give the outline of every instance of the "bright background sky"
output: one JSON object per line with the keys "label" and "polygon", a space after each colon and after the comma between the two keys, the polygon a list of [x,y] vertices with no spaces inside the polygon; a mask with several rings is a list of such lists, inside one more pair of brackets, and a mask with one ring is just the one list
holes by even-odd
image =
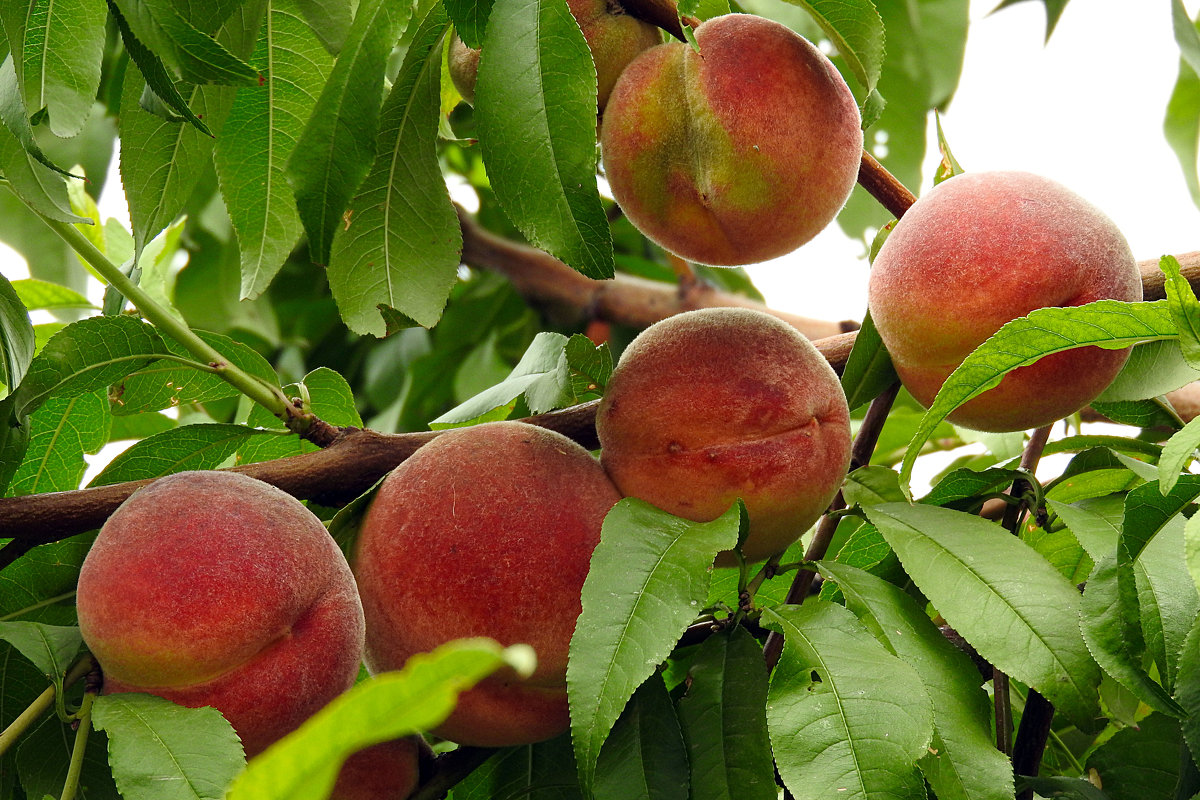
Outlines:
{"label": "bright background sky", "polygon": [[[1021,169],[1056,179],[1105,211],[1122,228],[1138,260],[1200,249],[1200,212],[1190,199],[1178,162],[1162,135],[1162,121],[1178,70],[1179,50],[1173,38],[1169,0],[1075,0],[1069,3],[1048,43],[1044,39],[1045,12],[1041,1],[1022,2],[991,15],[999,0],[973,0],[964,69],[957,93],[942,119],[943,130],[958,162],[968,171]],[[833,226],[791,255],[751,269],[752,278],[774,308],[821,319],[860,319],[866,304],[867,266],[861,245]],[[938,157],[935,145],[928,154],[923,187],[908,187],[919,194],[929,186]],[[1184,4],[1194,19],[1200,0],[1185,0]]]}

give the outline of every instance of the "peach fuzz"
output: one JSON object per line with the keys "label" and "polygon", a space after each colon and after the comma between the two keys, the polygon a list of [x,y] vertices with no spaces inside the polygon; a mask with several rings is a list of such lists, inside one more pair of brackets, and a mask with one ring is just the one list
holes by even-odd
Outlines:
{"label": "peach fuzz", "polygon": [[[718,517],[739,497],[747,504],[751,529],[742,551],[749,561],[757,561],[783,551],[822,515],[842,484],[849,465],[851,441],[847,403],[836,374],[812,344],[791,326],[765,313],[749,309],[715,308],[676,314],[644,330],[623,352],[599,406],[596,422],[603,466],[623,494],[641,498],[675,515],[702,522]],[[718,565],[733,565],[732,553],[718,557]]]}
{"label": "peach fuzz", "polygon": [[76,604],[83,638],[103,669],[105,693],[148,692],[189,707],[214,706],[231,722],[250,757],[300,725],[309,716],[355,682],[365,638],[362,610],[348,563],[319,520],[298,501],[272,486],[233,472],[204,471],[173,474],[137,491],[106,521],[81,567]]}
{"label": "peach fuzz", "polygon": [[602,119],[601,142],[605,173],[615,198],[632,223],[650,239],[684,259],[711,265],[742,265],[785,255],[811,239],[834,219],[856,183],[863,142],[860,114],[852,93],[830,61],[812,44],[780,23],[744,13],[710,19],[696,28],[699,53],[683,42],[670,42],[644,52],[627,67],[614,88]]}
{"label": "peach fuzz", "polygon": [[605,514],[621,498],[596,460],[582,447],[557,433],[520,422],[496,422],[445,431],[400,465],[382,483],[361,528],[353,560],[367,622],[366,662],[373,672],[400,668],[411,655],[461,637],[486,636],[506,645],[525,643],[533,646],[539,663],[528,680],[519,680],[510,673],[489,677],[461,696],[453,714],[434,734],[463,744],[487,746],[526,744],[550,738],[569,728],[565,675],[569,643],[581,608],[580,595]]}
{"label": "peach fuzz", "polygon": [[[1128,244],[1115,224],[1092,204],[1050,179],[1023,172],[962,173],[927,192],[904,214],[879,251],[870,275],[868,307],[905,387],[927,408],[949,374],[977,347],[1004,324],[1043,306],[1076,306],[1102,299],[1137,301],[1142,298],[1140,273]],[[1128,351],[1087,347],[1060,352],[1007,374],[1000,384],[950,413],[951,422],[983,431],[1016,431],[1045,426],[1079,410],[1105,389],[1126,362]]]}

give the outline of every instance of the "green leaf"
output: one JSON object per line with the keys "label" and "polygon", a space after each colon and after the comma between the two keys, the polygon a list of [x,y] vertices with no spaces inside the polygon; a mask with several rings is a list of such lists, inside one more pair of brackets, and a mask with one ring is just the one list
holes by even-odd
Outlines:
{"label": "green leaf", "polygon": [[35,137],[30,121],[30,112],[25,106],[18,83],[19,79],[18,66],[15,62],[13,54],[9,54],[0,66],[0,122],[16,139],[27,156],[55,173],[65,176],[71,175],[58,166],[46,156]]}
{"label": "green leaf", "polygon": [[763,625],[784,634],[784,651],[772,676],[767,703],[767,717],[776,763],[785,784],[797,800],[822,800],[833,797],[861,800],[886,797],[894,800],[925,799],[924,782],[915,765],[926,753],[932,737],[931,703],[915,670],[885,649],[843,606],[811,598],[800,606],[781,606],[763,611]]}
{"label": "green leaf", "polygon": [[182,471],[217,469],[248,440],[255,437],[279,437],[280,433],[230,424],[215,423],[187,425],[162,432],[140,441],[118,455],[92,481],[88,486],[101,486],[130,481],[160,477]]}
{"label": "green leaf", "polygon": [[261,88],[239,90],[216,145],[216,166],[223,197],[237,235],[241,266],[241,297],[256,297],[266,289],[300,238],[303,229],[285,170],[289,159],[317,101],[317,88],[324,85],[332,66],[332,59],[297,12],[295,0],[270,0],[254,53],[256,59],[268,65]]}
{"label": "green leaf", "polygon": [[1200,611],[1200,595],[1191,578],[1185,553],[1186,529],[1191,521],[1176,515],[1143,550],[1135,564],[1141,623],[1147,648],[1157,664],[1161,681],[1168,691],[1173,688],[1178,667],[1178,660],[1187,634]]}
{"label": "green leaf", "polygon": [[1200,25],[1191,23],[1180,0],[1172,0],[1172,13],[1176,40],[1180,47],[1181,53],[1178,76],[1168,103],[1163,125],[1165,138],[1179,160],[1186,183],[1194,203],[1200,206],[1200,180],[1197,169],[1200,158],[1200,79],[1197,75],[1197,69],[1200,65]]}
{"label": "green leaf", "polygon": [[885,348],[868,311],[858,332],[841,377],[841,385],[846,394],[849,407],[853,410],[871,401],[898,380],[890,356]]}
{"label": "green leaf", "polygon": [[32,413],[50,397],[56,395],[67,396],[83,394],[107,386],[156,359],[167,352],[160,335],[152,326],[130,317],[93,317],[67,326],[54,335],[34,359],[24,380],[15,394],[17,417]]}
{"label": "green leaf", "polygon": [[35,346],[35,337],[26,306],[23,302],[19,292],[4,276],[0,275],[0,383],[6,386],[15,387],[21,382],[34,356]]}
{"label": "green leaf", "polygon": [[1193,754],[1200,751],[1200,618],[1197,618],[1187,636],[1179,658],[1175,690],[1175,698],[1186,713],[1181,720],[1182,731],[1189,748]]}
{"label": "green leaf", "polygon": [[1174,410],[1164,396],[1150,400],[1109,402],[1093,401],[1091,409],[1115,423],[1144,428],[1164,428],[1170,430],[1182,428],[1182,423]]}
{"label": "green leaf", "polygon": [[619,501],[606,517],[582,593],[582,610],[571,642],[567,676],[573,738],[581,783],[587,792],[592,788],[598,756],[610,729],[634,691],[669,654],[707,596],[711,568],[717,553],[736,546],[741,512],[736,505],[713,522],[696,523],[671,516],[638,499],[628,498]]}
{"label": "green leaf", "polygon": [[1195,456],[1196,449],[1200,444],[1200,416],[1192,420],[1181,429],[1173,434],[1163,447],[1162,454],[1158,464],[1161,476],[1160,481],[1160,490],[1164,495],[1172,490],[1186,466]]}
{"label": "green leaf", "polygon": [[[120,169],[128,200],[136,254],[140,254],[149,242],[176,219],[211,164],[214,140],[206,131],[165,119],[142,109],[139,102],[145,85],[138,70],[126,70],[122,94],[119,127],[121,144]],[[219,132],[232,100],[231,90],[218,87],[190,87],[186,101],[206,122],[209,129]]]}
{"label": "green leaf", "polygon": [[61,680],[79,651],[82,641],[78,626],[56,626],[24,621],[0,621],[0,639],[9,642],[14,647],[61,690]]}
{"label": "green leaf", "polygon": [[[75,624],[74,607],[46,608],[54,603],[69,599],[74,593],[80,567],[94,537],[93,532],[54,543],[38,546],[0,572],[0,617],[11,619],[20,616],[58,624]],[[32,612],[38,616],[29,617]]]}
{"label": "green leaf", "polygon": [[111,0],[118,8],[135,35],[171,65],[182,79],[194,84],[255,85],[259,79],[258,71],[240,59],[207,31],[201,30],[186,14],[192,9],[186,6],[182,7],[172,0]]}
{"label": "green leaf", "polygon": [[[920,500],[925,504],[959,508],[963,503],[967,506],[959,510],[972,510],[979,505],[986,496],[999,494],[1008,490],[1016,479],[1027,476],[1023,471],[1010,469],[994,468],[978,471],[967,468],[952,471],[939,481],[929,494]],[[891,497],[892,500],[900,500],[904,498]]]}
{"label": "green leaf", "polygon": [[[329,368],[321,367],[307,374],[299,384],[283,387],[287,396],[300,398],[304,409],[331,425],[361,427],[363,423],[357,409],[351,388],[343,377]],[[245,424],[288,434],[275,437],[257,437],[247,441],[238,449],[237,464],[270,460],[317,450],[317,446],[286,431],[279,420],[261,406],[253,406]]]}
{"label": "green leaf", "polygon": [[765,711],[768,682],[761,646],[741,625],[712,635],[701,644],[688,669],[687,693],[678,701],[678,714],[689,756],[692,800],[776,800],[777,792]]}
{"label": "green leaf", "polygon": [[1189,366],[1200,371],[1200,304],[1191,286],[1183,276],[1179,262],[1175,257],[1167,255],[1160,258],[1160,268],[1166,277],[1165,286],[1169,310],[1179,332],[1181,351]]}
{"label": "green leaf", "polygon": [[[109,395],[112,402],[112,412],[117,415],[129,415],[190,404],[203,403],[237,395],[238,390],[218,375],[202,371],[189,352],[174,340],[166,339],[164,343],[167,349],[178,358],[197,365],[193,367],[178,360],[159,360],[113,384]],[[278,377],[269,362],[256,351],[244,344],[219,334],[197,331],[199,337],[223,355],[227,362],[273,387],[278,387]]]}
{"label": "green leaf", "polygon": [[312,114],[287,162],[287,174],[295,193],[296,203],[309,241],[310,257],[316,264],[328,264],[335,230],[342,222],[342,214],[372,164],[382,96],[384,66],[392,47],[411,14],[411,4],[397,0],[361,0],[345,43],[325,83]]}
{"label": "green leaf", "polygon": [[728,0],[682,0],[678,4],[678,15],[681,20],[685,17],[694,17],[702,21],[731,13]]}
{"label": "green leaf", "polygon": [[660,676],[654,674],[635,691],[620,715],[602,749],[597,764],[593,795],[594,800],[627,800],[634,797],[649,800],[687,800],[695,795],[689,794],[689,770],[687,753],[671,698]]}
{"label": "green leaf", "polygon": [[910,576],[946,621],[961,634],[988,660],[1006,673],[1038,690],[1081,730],[1091,729],[1099,713],[1097,690],[1101,673],[1085,647],[1077,622],[1080,599],[1077,589],[1030,547],[995,524],[975,516],[937,507],[894,503],[869,507],[866,512],[896,553]]}
{"label": "green leaf", "polygon": [[564,0],[496,0],[487,26],[478,73],[475,110],[481,148],[493,191],[504,212],[530,241],[591,278],[604,279],[614,275],[612,241],[596,183],[596,76],[585,39]]}
{"label": "green leaf", "polygon": [[[71,725],[65,723],[55,714],[49,714],[22,737],[16,750],[15,763],[25,797],[55,800],[61,794],[66,781],[77,732]],[[93,732],[88,738],[78,782],[80,792],[75,796],[88,800],[121,800],[108,763],[104,733]]]}
{"label": "green leaf", "polygon": [[[539,332],[518,363],[504,380],[441,415],[429,424],[432,429],[455,427],[494,418],[505,419],[514,406],[517,398],[524,395],[532,413],[541,413],[570,403],[573,397],[569,390],[569,378],[565,348],[569,340],[565,335],[551,332]],[[504,412],[499,417],[492,413],[498,410]]]}
{"label": "green leaf", "polygon": [[339,0],[296,0],[296,5],[303,15],[308,27],[319,37],[326,50],[334,55],[341,50],[353,20],[353,6]]}
{"label": "green leaf", "polygon": [[191,110],[168,73],[159,55],[151,50],[132,30],[127,20],[113,0],[108,0],[109,9],[122,39],[125,48],[146,82],[147,90],[161,103],[204,134],[211,136],[211,132],[205,123]]}
{"label": "green leaf", "polygon": [[991,703],[981,685],[980,673],[966,655],[951,645],[912,597],[899,588],[867,572],[837,563],[821,562],[820,574],[837,582],[849,607],[889,650],[915,669],[932,703],[934,735],[931,747],[918,764],[940,800],[1011,800],[1013,793],[1011,763],[995,747],[992,735]]}
{"label": "green leaf", "polygon": [[9,495],[33,494],[77,489],[86,470],[85,454],[95,454],[107,443],[111,421],[104,389],[82,394],[52,397],[31,415],[29,423],[30,436],[27,451],[9,486]]}
{"label": "green leaf", "polygon": [[883,21],[871,0],[787,0],[792,4],[805,8],[833,43],[864,90],[864,94],[869,94],[875,89],[881,73],[884,59],[884,44],[885,34]]}
{"label": "green leaf", "polygon": [[45,109],[48,113],[50,131],[58,137],[69,138],[79,134],[88,118],[99,85],[107,15],[105,0],[34,0],[30,5],[18,74],[26,77],[21,81],[24,104],[31,115]]}
{"label": "green leaf", "polygon": [[356,333],[383,336],[387,328],[379,310],[384,307],[396,310],[428,329],[439,319],[457,275],[462,243],[460,225],[439,166],[436,144],[440,95],[441,44],[448,25],[444,12],[436,5],[416,34],[406,54],[405,61],[381,111],[375,163],[348,208],[346,222],[335,236],[328,271],[329,284],[343,320]]}
{"label": "green leaf", "polygon": [[[0,174],[8,183],[7,187],[23,203],[39,215],[58,221],[72,223],[86,223],[87,219],[71,212],[63,176],[46,166],[27,150],[6,125],[0,123]],[[5,67],[12,62],[6,60]],[[4,71],[0,68],[0,77]]]}
{"label": "green leaf", "polygon": [[432,652],[414,655],[401,670],[372,676],[333,700],[296,730],[253,759],[228,789],[228,800],[266,800],[270,798],[297,800],[323,800],[328,797],[344,758],[365,747],[436,727],[452,712],[460,693],[501,667],[510,666],[527,676],[533,669],[531,649],[523,645],[505,649],[487,639],[464,639],[444,644]]}
{"label": "green leaf", "polygon": [[0,495],[6,494],[9,483],[22,462],[28,447],[30,435],[30,427],[29,414],[16,414],[18,396],[14,393],[0,400]]}
{"label": "green leaf", "polygon": [[456,32],[465,44],[472,48],[479,49],[483,43],[486,25],[493,5],[494,0],[445,0],[444,4],[448,13],[454,24]]}
{"label": "green leaf", "polygon": [[[26,310],[83,309],[92,310],[96,307],[84,296],[73,289],[50,282],[33,278],[14,281],[10,284]],[[14,385],[20,381],[13,381]]]}
{"label": "green leaf", "polygon": [[1086,765],[1089,770],[1095,770],[1106,793],[1111,800],[1144,800],[1148,798],[1172,796],[1180,765],[1180,747],[1182,743],[1179,722],[1160,714],[1153,714],[1137,722],[1137,727],[1119,730],[1109,739],[1094,750],[1088,757]]}
{"label": "green leaf", "polygon": [[[1045,6],[1046,16],[1046,30],[1045,39],[1048,41],[1062,14],[1069,0],[1041,0]],[[993,12],[1026,0],[1003,0],[993,11]]]}
{"label": "green leaf", "polygon": [[241,743],[229,722],[214,708],[185,708],[153,695],[130,693],[97,696],[92,707],[93,726],[108,733],[109,758],[115,783],[124,798],[151,797],[161,800],[219,800],[230,782],[243,768],[244,760]]}
{"label": "green leaf", "polygon": [[1165,302],[1133,303],[1110,300],[1101,300],[1081,306],[1042,308],[1007,323],[969,355],[946,379],[922,421],[906,452],[901,471],[902,483],[909,482],[914,461],[933,430],[955,408],[998,384],[1008,371],[1034,363],[1044,356],[1083,346],[1093,345],[1108,349],[1120,349],[1148,340],[1177,338],[1178,334]]}
{"label": "green leaf", "polygon": [[500,798],[519,798],[523,800],[584,800],[578,786],[574,758],[569,733],[547,741],[529,745],[502,749],[467,776],[464,781],[455,786],[453,792],[453,800],[496,800]]}
{"label": "green leaf", "polygon": [[1085,779],[1078,779],[1064,776],[1042,777],[1019,776],[1016,785],[1018,792],[1029,790],[1036,791],[1040,797],[1049,798],[1065,798],[1065,800],[1111,800],[1107,794]]}

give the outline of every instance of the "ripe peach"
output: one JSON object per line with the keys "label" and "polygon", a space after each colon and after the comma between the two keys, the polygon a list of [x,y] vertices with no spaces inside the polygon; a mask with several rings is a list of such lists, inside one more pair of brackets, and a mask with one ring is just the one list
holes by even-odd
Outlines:
{"label": "ripe peach", "polygon": [[700,53],[681,41],[664,44],[640,54],[623,72],[608,102],[601,129],[603,164],[613,195],[632,223],[649,238],[682,258],[710,265],[739,265],[762,261],[791,252],[821,231],[838,213],[855,185],[862,152],[861,118],[852,93],[830,61],[811,43],[781,24],[754,15],[732,14],[708,20],[695,29]]}
{"label": "ripe peach", "polygon": [[[643,51],[661,43],[662,39],[657,27],[627,14],[619,0],[568,0],[568,6],[582,32],[590,50],[596,70],[598,89],[598,109],[603,111],[616,81],[627,64]],[[449,67],[451,78],[462,97],[469,103],[474,103],[474,94],[480,51],[467,47],[456,35],[451,43],[449,53]]]}
{"label": "ripe peach", "polygon": [[76,604],[83,638],[103,669],[105,692],[150,692],[188,707],[213,706],[222,712],[239,734],[249,756],[291,731],[325,703],[353,684],[361,659],[364,636],[363,615],[348,563],[321,523],[305,506],[279,489],[235,472],[182,472],[161,479],[133,494],[106,522],[81,567]]}
{"label": "ripe peach", "polygon": [[421,744],[417,737],[406,737],[401,739],[391,740],[366,748],[351,755],[343,764],[329,800],[406,800],[417,786],[419,775],[419,751]]}
{"label": "ripe peach", "polygon": [[[761,560],[784,550],[821,516],[841,486],[849,464],[851,442],[847,402],[835,372],[802,334],[775,317],[750,309],[714,308],[682,313],[648,327],[628,345],[610,379],[597,413],[596,426],[602,449],[601,462],[623,495],[639,497],[673,514],[700,522],[715,519],[739,497],[746,503],[752,529],[742,548],[748,560]],[[733,564],[731,553],[718,557],[718,565]]]}
{"label": "ripe peach", "polygon": [[565,675],[569,642],[581,609],[580,594],[604,516],[620,497],[600,466],[586,450],[560,434],[520,422],[496,422],[448,431],[429,442],[393,471],[381,485],[361,528],[353,560],[367,621],[366,662],[375,671],[399,668],[409,657],[456,638],[486,636],[506,645],[526,642],[537,651],[537,670],[524,682],[509,674],[489,677],[461,696],[453,715],[434,733],[466,745],[499,746],[530,743],[553,737],[569,727]]}
{"label": "ripe peach", "polygon": [[[1075,306],[1106,298],[1135,302],[1142,297],[1140,274],[1129,246],[1114,223],[1090,203],[1054,181],[1021,171],[961,174],[934,187],[906,212],[882,246],[871,271],[868,296],[871,315],[906,387],[922,405],[929,406],[946,378],[967,355],[1004,324],[1044,306]],[[984,431],[1015,431],[1044,426],[1079,410],[1102,392],[1124,365],[1129,351],[1089,347],[1064,351],[1007,374],[998,386],[958,408],[948,418],[954,423]]]}

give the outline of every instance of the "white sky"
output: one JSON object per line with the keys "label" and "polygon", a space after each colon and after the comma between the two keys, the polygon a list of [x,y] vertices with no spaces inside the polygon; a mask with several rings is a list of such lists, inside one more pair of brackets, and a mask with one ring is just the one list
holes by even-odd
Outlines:
{"label": "white sky", "polygon": [[[1075,0],[1068,5],[1049,43],[1044,42],[1044,5],[1040,2],[1023,2],[990,15],[998,0],[973,0],[964,72],[956,95],[941,123],[956,158],[966,171],[1017,169],[1038,173],[1061,182],[1107,212],[1123,230],[1139,260],[1200,249],[1200,212],[1190,199],[1177,160],[1162,135],[1162,121],[1178,68],[1179,52],[1172,32],[1169,0]],[[866,304],[867,267],[861,246],[832,226],[813,241],[783,259],[750,268],[753,279],[773,307],[820,319],[860,319]],[[923,188],[928,187],[937,158],[935,145],[928,159]],[[1184,0],[1194,19],[1200,0]]]}

